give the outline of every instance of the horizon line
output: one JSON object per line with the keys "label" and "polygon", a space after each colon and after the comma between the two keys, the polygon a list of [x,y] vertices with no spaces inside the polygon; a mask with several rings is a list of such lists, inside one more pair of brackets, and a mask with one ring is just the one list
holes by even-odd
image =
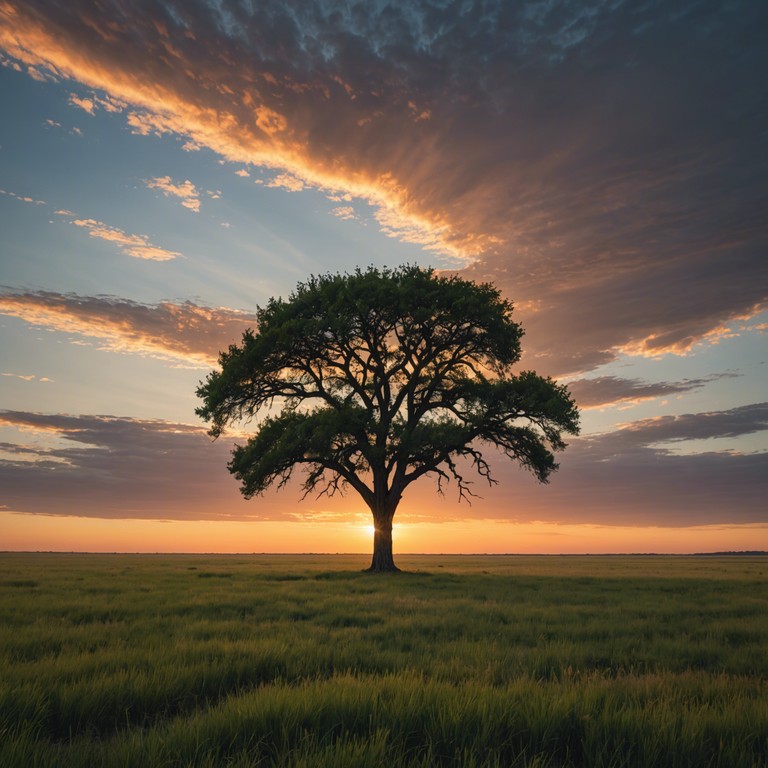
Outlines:
{"label": "horizon line", "polygon": [[[497,553],[480,552],[468,553],[445,552],[439,553],[406,552],[397,553],[397,557],[570,557],[686,557],[711,556],[768,556],[768,550],[729,550],[685,553],[681,552],[609,552],[605,553],[595,552],[561,553],[542,552],[538,553],[521,553],[517,552]],[[295,557],[310,556],[318,557],[355,556],[370,557],[370,552],[218,552],[177,552],[107,551],[75,550],[0,550],[0,555],[11,554],[58,554],[81,555],[124,555],[173,556],[223,556]]]}

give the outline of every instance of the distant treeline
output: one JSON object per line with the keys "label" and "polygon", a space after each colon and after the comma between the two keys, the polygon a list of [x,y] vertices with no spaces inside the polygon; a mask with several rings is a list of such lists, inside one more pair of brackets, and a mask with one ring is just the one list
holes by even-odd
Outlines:
{"label": "distant treeline", "polygon": [[696,553],[696,556],[702,555],[721,556],[763,556],[768,555],[768,551],[758,550],[751,550],[749,551],[731,551],[709,552]]}

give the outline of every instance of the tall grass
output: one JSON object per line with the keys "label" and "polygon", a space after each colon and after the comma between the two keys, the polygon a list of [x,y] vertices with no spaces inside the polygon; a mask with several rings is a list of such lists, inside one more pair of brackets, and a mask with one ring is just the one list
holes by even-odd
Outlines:
{"label": "tall grass", "polygon": [[403,558],[411,572],[384,577],[361,573],[363,558],[28,555],[0,554],[0,766],[611,766],[767,766],[768,758],[768,596],[764,558]]}

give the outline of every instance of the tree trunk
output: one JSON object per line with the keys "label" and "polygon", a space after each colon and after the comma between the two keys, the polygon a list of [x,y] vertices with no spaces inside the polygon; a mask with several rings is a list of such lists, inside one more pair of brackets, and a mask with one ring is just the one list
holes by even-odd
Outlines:
{"label": "tree trunk", "polygon": [[373,557],[369,572],[398,572],[400,569],[395,565],[392,550],[392,524],[391,517],[384,519],[374,517],[374,527],[375,525]]}

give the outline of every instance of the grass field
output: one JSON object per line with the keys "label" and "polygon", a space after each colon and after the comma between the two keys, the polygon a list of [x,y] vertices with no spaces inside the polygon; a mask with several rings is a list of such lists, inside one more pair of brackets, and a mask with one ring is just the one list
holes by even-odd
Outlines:
{"label": "grass field", "polygon": [[361,556],[231,556],[0,554],[0,766],[233,766],[380,767],[419,766],[612,766],[766,768],[768,755],[768,557],[400,557],[401,575],[361,574],[368,560]]}

